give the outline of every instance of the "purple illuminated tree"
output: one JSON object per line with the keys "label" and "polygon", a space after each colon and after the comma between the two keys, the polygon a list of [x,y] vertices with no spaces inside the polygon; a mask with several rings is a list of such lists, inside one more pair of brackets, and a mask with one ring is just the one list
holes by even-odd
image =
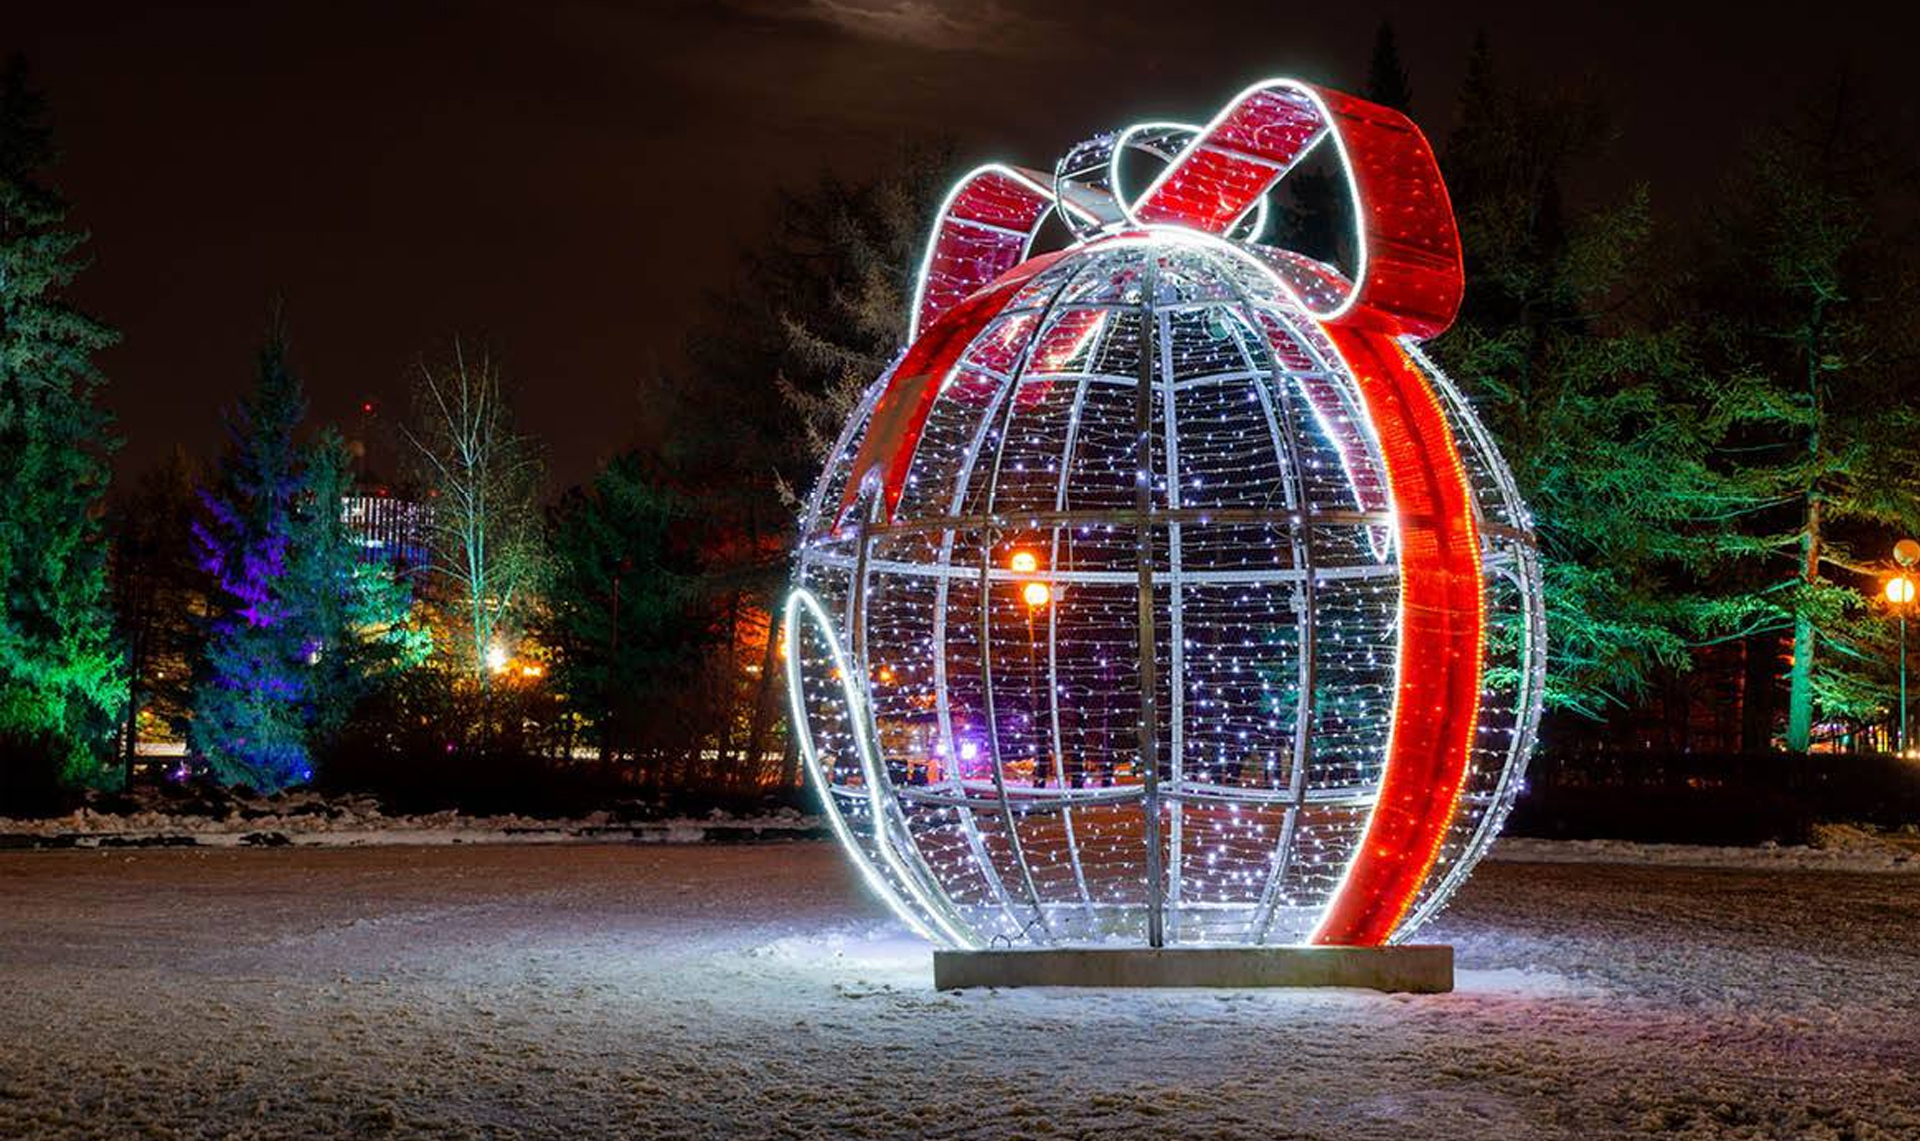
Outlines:
{"label": "purple illuminated tree", "polygon": [[285,336],[277,327],[260,354],[256,387],[228,418],[229,448],[221,462],[216,485],[201,494],[206,517],[193,526],[202,568],[212,577],[216,609],[206,654],[206,670],[195,697],[193,742],[219,780],[272,792],[312,778],[305,737],[311,666],[320,648],[285,595],[285,580],[296,523],[295,508],[303,489],[294,431],[306,411],[302,388],[287,366]]}

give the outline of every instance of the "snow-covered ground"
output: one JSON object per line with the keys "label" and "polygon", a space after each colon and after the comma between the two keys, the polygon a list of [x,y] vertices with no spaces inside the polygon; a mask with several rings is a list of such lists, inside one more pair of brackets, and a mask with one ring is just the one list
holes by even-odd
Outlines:
{"label": "snow-covered ground", "polygon": [[1461,989],[1447,996],[1394,997],[1358,992],[930,991],[929,955],[881,914],[828,843],[740,845],[583,845],[53,851],[0,855],[0,1137],[776,1137],[1533,1138],[1682,1137],[1912,1139],[1920,1131],[1920,875],[1784,868],[1489,861],[1428,935],[1457,945]]}
{"label": "snow-covered ground", "polygon": [[706,816],[632,820],[604,811],[569,820],[513,815],[469,815],[454,811],[389,816],[373,797],[327,797],[297,790],[270,798],[230,798],[217,809],[171,802],[152,789],[141,789],[143,800],[131,809],[107,812],[84,806],[61,816],[19,819],[0,817],[0,847],[203,846],[207,847],[416,845],[472,843],[645,842],[689,843],[708,840],[815,839],[828,835],[823,822],[788,807],[753,816],[728,815],[716,810]]}
{"label": "snow-covered ground", "polygon": [[[827,838],[829,831],[822,818],[786,808],[745,816],[714,811],[706,815],[632,819],[604,811],[577,818],[553,819],[516,815],[474,816],[448,810],[424,815],[386,815],[373,797],[328,797],[298,791],[271,798],[232,799],[217,810],[170,801],[154,789],[142,789],[144,800],[126,811],[105,812],[85,807],[57,817],[0,820],[0,848],[367,846],[381,845],[730,842]],[[1504,837],[1491,854],[1492,859],[1525,862],[1614,863],[1920,873],[1920,831],[1885,832],[1838,824],[1817,825],[1813,845],[1736,847],[1652,844],[1613,840],[1562,841]]]}

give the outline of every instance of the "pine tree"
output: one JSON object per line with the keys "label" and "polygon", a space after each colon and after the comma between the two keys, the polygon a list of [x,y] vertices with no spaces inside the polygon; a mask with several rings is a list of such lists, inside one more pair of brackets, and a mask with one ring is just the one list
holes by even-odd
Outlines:
{"label": "pine tree", "polygon": [[1789,638],[1787,748],[1804,752],[1818,717],[1870,720],[1892,705],[1888,623],[1867,608],[1885,554],[1894,540],[1920,531],[1920,411],[1920,358],[1909,326],[1916,299],[1905,252],[1887,220],[1911,209],[1910,178],[1898,174],[1891,155],[1864,132],[1859,108],[1843,82],[1818,104],[1759,142],[1728,189],[1702,262],[1700,307],[1713,316],[1715,363],[1724,373],[1717,409],[1736,435],[1729,470],[1766,509],[1742,520],[1743,592],[1724,601],[1719,621],[1733,630]]}
{"label": "pine tree", "polygon": [[351,459],[339,432],[327,427],[303,451],[299,496],[295,500],[285,577],[275,587],[306,636],[310,661],[305,741],[310,751],[322,751],[336,739],[362,701],[382,682],[423,662],[429,642],[426,632],[411,622],[412,590],[389,563],[363,560],[345,523],[341,504],[352,488]]}
{"label": "pine tree", "polygon": [[65,227],[66,203],[36,177],[56,158],[44,99],[29,87],[24,63],[15,57],[0,70],[0,591],[0,738],[52,752],[64,778],[73,781],[107,778],[99,763],[125,696],[124,663],[112,634],[101,520],[109,451],[116,444],[96,396],[103,382],[92,357],[117,339],[111,330],[68,306],[61,296],[84,264],[79,255],[85,234]]}
{"label": "pine tree", "polygon": [[1700,619],[1713,602],[1692,589],[1728,552],[1716,535],[1746,501],[1710,470],[1714,430],[1702,406],[1704,381],[1690,329],[1674,317],[1653,259],[1652,224],[1644,190],[1608,209],[1568,210],[1558,187],[1570,165],[1604,146],[1609,131],[1597,101],[1575,90],[1538,94],[1500,82],[1483,38],[1475,43],[1457,127],[1442,159],[1459,218],[1468,271],[1466,298],[1455,327],[1432,346],[1499,440],[1536,521],[1543,563],[1549,636],[1548,704],[1593,716],[1641,690],[1663,669],[1685,669]]}
{"label": "pine tree", "polygon": [[[1347,273],[1355,272],[1358,253],[1354,238],[1354,216],[1345,173],[1340,169],[1338,156],[1331,146],[1316,146],[1278,185],[1273,195],[1274,217],[1267,239]],[[1376,32],[1365,80],[1358,90],[1365,99],[1406,113],[1410,109],[1414,92],[1398,50],[1397,37],[1390,23],[1383,20]]]}
{"label": "pine tree", "polygon": [[953,174],[948,150],[935,146],[904,153],[895,174],[859,185],[829,177],[781,199],[769,242],[749,262],[737,287],[721,297],[689,341],[690,375],[658,395],[688,413],[659,417],[674,427],[662,450],[672,486],[711,489],[701,498],[705,560],[722,600],[725,660],[710,663],[718,704],[700,715],[719,754],[758,765],[779,725],[781,702],[773,624],[786,579],[795,501],[810,487],[828,450],[863,393],[903,347],[914,276],[938,204]]}
{"label": "pine tree", "polygon": [[1412,108],[1413,91],[1398,50],[1396,36],[1390,23],[1383,20],[1378,29],[1362,94],[1370,101],[1407,113]]}
{"label": "pine tree", "polygon": [[671,746],[697,736],[682,713],[693,682],[701,675],[701,656],[716,639],[710,592],[691,531],[698,515],[692,502],[650,474],[639,455],[627,452],[603,467],[588,487],[570,490],[554,515],[553,572],[541,639],[554,653],[554,684],[592,724],[605,760],[640,744]]}
{"label": "pine tree", "polygon": [[[727,298],[725,309],[692,340],[692,356],[702,373],[722,372],[739,378],[741,398],[764,408],[753,419],[765,424],[770,449],[785,453],[779,466],[783,475],[809,481],[863,393],[903,347],[914,276],[929,237],[934,212],[952,174],[950,152],[938,147],[906,151],[894,172],[868,183],[851,185],[829,174],[805,191],[782,194],[773,242],[753,260],[747,278],[751,285]],[[802,451],[781,406],[759,403],[767,373],[774,374],[785,409],[802,417]]]}
{"label": "pine tree", "polygon": [[220,781],[269,793],[312,778],[306,741],[312,693],[310,670],[321,645],[287,595],[286,580],[296,532],[295,510],[303,491],[295,432],[306,411],[302,388],[288,366],[284,331],[276,328],[260,354],[255,389],[228,419],[229,447],[220,464],[217,485],[202,494],[205,517],[194,525],[203,569],[212,577],[217,608],[207,647],[205,673],[196,693],[192,742]]}

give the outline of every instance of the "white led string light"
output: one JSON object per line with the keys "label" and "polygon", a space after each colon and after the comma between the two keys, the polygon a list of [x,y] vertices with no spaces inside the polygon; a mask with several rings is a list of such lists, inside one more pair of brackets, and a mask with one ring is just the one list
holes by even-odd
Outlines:
{"label": "white led string light", "polygon": [[[787,616],[789,685],[808,773],[828,801],[831,826],[880,894],[918,930],[948,944],[1078,943],[1141,939],[1148,895],[1142,830],[1142,762],[1158,766],[1168,820],[1168,940],[1182,944],[1308,939],[1318,927],[1376,807],[1400,682],[1404,605],[1389,513],[1371,495],[1386,469],[1350,370],[1318,325],[1355,304],[1357,284],[1335,302],[1234,241],[1158,222],[1119,236],[1097,234],[1015,289],[942,379],[910,455],[895,512],[853,537],[830,526],[878,384],[840,438],[803,519],[798,581],[809,589]],[[1527,520],[1502,463],[1459,395],[1406,340],[1410,362],[1431,379],[1479,509],[1500,515],[1482,530],[1489,625],[1513,624],[1520,684],[1481,692],[1484,717],[1454,819],[1441,836],[1439,861],[1392,936],[1400,939],[1438,912],[1505,818],[1538,719],[1539,595]],[[1137,756],[1140,637],[1134,545],[1134,406],[1142,371],[1142,313],[1153,320],[1151,527],[1159,723],[1154,757]],[[1339,152],[1358,218],[1364,216],[1341,137],[1319,96],[1290,81],[1265,81],[1233,102],[1278,85],[1312,100]],[[939,212],[986,171],[1060,207],[1051,188],[997,163],[962,178]],[[837,672],[846,717],[803,699],[814,673]],[[837,796],[857,795],[872,814],[872,853],[837,811]],[[1146,122],[1119,132],[1107,157],[1109,186],[1118,192],[1117,156],[1139,132],[1196,129]],[[819,628],[827,652],[807,657],[796,639],[797,604]],[[913,299],[917,323],[936,253],[929,249]],[[855,630],[858,664],[844,655],[836,630]],[[1042,602],[1024,602],[1024,583],[1046,584]],[[1030,570],[1009,563],[1015,549],[1039,556]],[[827,772],[822,750],[854,764]]]}

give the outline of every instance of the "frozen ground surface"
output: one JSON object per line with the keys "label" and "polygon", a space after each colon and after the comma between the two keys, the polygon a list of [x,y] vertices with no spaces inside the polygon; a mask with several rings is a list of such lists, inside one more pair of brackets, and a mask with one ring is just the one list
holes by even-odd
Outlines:
{"label": "frozen ground surface", "polygon": [[1914,1139],[1920,1131],[1920,876],[1896,872],[1488,862],[1428,935],[1457,944],[1460,990],[1416,999],[1357,992],[931,992],[929,958],[866,898],[832,846],[807,842],[750,846],[494,846],[0,852],[0,1137],[772,1137],[1528,1138],[1680,1137]]}

